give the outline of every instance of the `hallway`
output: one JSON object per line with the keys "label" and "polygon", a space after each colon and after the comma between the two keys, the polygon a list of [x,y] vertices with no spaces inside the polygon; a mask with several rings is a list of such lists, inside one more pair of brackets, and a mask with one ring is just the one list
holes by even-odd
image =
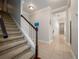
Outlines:
{"label": "hallway", "polygon": [[[39,55],[37,54],[41,59],[78,59],[78,28],[78,8],[77,4],[78,0],[35,0],[37,1],[31,0],[0,0],[0,11],[7,14],[12,18],[8,19],[9,17],[6,20],[6,17],[3,17],[4,22],[5,24],[6,30],[8,34],[8,38],[6,39],[3,38],[4,34],[0,28],[0,59],[29,59],[33,56],[34,58],[35,56],[36,51],[37,53],[39,52]],[[58,35],[59,33],[63,34],[67,37],[66,38],[62,35]],[[38,25],[39,23],[39,25],[36,29],[36,24]],[[50,42],[52,39],[53,41],[50,44]],[[67,42],[71,42],[71,46],[69,43]],[[39,41],[39,45],[38,44],[38,40]],[[38,45],[39,47],[39,50],[38,49]],[[23,15],[24,17],[24,18],[22,17]],[[5,14],[4,16],[6,16]],[[37,29],[38,27],[38,31]],[[36,44],[37,46],[35,46]],[[53,37],[55,38],[52,38]]]}
{"label": "hallway", "polygon": [[50,44],[43,43],[39,42],[39,54],[41,58],[42,59],[76,59],[69,44],[64,40],[64,36],[63,35],[59,35],[61,36],[55,38],[53,42]]}

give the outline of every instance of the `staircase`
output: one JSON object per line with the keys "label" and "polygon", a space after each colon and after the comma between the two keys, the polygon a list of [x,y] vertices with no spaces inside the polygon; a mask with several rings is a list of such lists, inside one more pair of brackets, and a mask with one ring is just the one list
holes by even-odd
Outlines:
{"label": "staircase", "polygon": [[12,19],[11,17],[6,14],[3,14],[3,16],[4,20],[3,18],[5,25],[8,35],[8,38],[5,39],[3,38],[1,28],[0,31],[0,59],[30,59],[32,57],[33,53],[31,50],[31,46],[28,44],[26,43],[28,43],[27,40],[24,39],[24,37],[21,32],[18,28],[15,23]]}

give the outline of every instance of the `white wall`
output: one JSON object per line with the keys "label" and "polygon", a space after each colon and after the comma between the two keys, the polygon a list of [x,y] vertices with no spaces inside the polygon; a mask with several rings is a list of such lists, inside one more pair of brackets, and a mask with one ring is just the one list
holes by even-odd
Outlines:
{"label": "white wall", "polygon": [[15,19],[13,20],[17,20],[15,21],[20,24],[20,19],[21,15],[20,17],[21,9],[20,10],[21,6],[21,0],[7,0],[8,2],[8,13],[10,13],[10,15]]}
{"label": "white wall", "polygon": [[73,50],[75,54],[77,59],[78,59],[78,0],[71,0],[71,5],[67,12],[68,19],[67,23],[68,21],[67,28],[67,35],[68,33],[67,37],[69,40],[70,36],[70,34],[69,36],[70,32],[69,34],[70,30],[69,32],[70,28],[70,21],[71,21],[71,45]]}
{"label": "white wall", "polygon": [[71,44],[75,54],[78,59],[78,19],[76,15],[74,18],[76,20],[72,20],[72,44]]}
{"label": "white wall", "polygon": [[52,35],[54,36],[54,37],[59,35],[59,20],[58,22],[59,19],[57,15],[55,14],[53,15],[52,16],[52,27],[53,29],[52,30],[54,31]]}
{"label": "white wall", "polygon": [[66,39],[69,44],[70,44],[70,24],[71,18],[68,10],[66,10]]}
{"label": "white wall", "polygon": [[71,8],[69,10],[71,14],[71,18],[72,26],[71,24],[72,28],[72,32],[71,34],[72,36],[71,35],[72,39],[72,44],[71,44],[75,54],[78,59],[78,0],[72,0],[71,3]]}
{"label": "white wall", "polygon": [[50,27],[49,23],[50,21],[50,8],[49,7],[45,8],[35,12],[35,13],[32,14],[33,18],[32,20],[34,24],[35,21],[39,21],[40,22],[39,27],[39,40],[41,41],[45,41],[43,42],[49,43],[49,39],[50,33],[49,35]]}

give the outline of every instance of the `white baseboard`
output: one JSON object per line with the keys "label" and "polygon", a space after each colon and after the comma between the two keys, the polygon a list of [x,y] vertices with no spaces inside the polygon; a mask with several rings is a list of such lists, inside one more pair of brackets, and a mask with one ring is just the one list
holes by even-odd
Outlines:
{"label": "white baseboard", "polygon": [[50,44],[54,41],[52,40],[46,41],[44,40],[40,40],[38,41],[46,44]]}

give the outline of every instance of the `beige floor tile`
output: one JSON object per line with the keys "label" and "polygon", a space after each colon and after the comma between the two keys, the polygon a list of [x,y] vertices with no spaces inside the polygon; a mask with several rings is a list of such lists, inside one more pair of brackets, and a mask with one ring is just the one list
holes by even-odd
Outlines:
{"label": "beige floor tile", "polygon": [[56,37],[52,43],[51,44],[47,44],[45,43],[39,42],[39,55],[41,58],[42,59],[75,59],[75,57],[70,46],[69,45],[65,40],[63,35],[59,35],[61,36]]}

